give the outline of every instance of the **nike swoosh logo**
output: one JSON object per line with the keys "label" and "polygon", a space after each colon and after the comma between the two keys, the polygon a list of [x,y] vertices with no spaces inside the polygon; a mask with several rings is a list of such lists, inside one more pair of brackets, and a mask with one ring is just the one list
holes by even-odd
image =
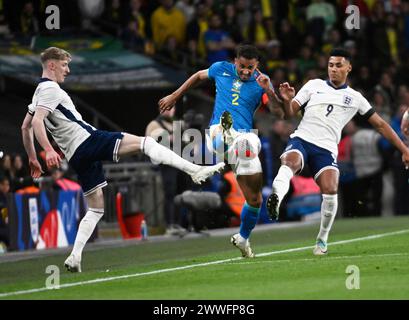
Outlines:
{"label": "nike swoosh logo", "polygon": [[222,75],[225,76],[231,76],[231,75],[225,72],[224,71]]}

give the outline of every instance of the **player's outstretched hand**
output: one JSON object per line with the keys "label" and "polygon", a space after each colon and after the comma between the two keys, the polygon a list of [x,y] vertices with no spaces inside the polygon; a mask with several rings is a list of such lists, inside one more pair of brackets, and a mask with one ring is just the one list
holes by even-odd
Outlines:
{"label": "player's outstretched hand", "polygon": [[33,160],[29,160],[30,173],[33,179],[34,178],[38,178],[40,177],[42,173],[44,173],[40,164],[37,159]]}
{"label": "player's outstretched hand", "polygon": [[279,90],[280,94],[283,99],[287,101],[291,101],[294,97],[295,95],[295,91],[294,87],[291,87],[288,82],[286,82],[281,84],[280,83]]}
{"label": "player's outstretched hand", "polygon": [[270,89],[271,88],[270,81],[269,77],[264,74],[257,68],[256,69],[256,70],[259,74],[256,79],[256,80],[260,87],[264,89],[266,91]]}
{"label": "player's outstretched hand", "polygon": [[160,113],[164,113],[163,112],[171,109],[175,106],[176,102],[176,100],[172,94],[171,94],[159,100],[158,104],[159,106]]}
{"label": "player's outstretched hand", "polygon": [[46,151],[46,164],[48,168],[52,168],[55,167],[60,168],[61,158],[55,150],[48,150],[50,151]]}

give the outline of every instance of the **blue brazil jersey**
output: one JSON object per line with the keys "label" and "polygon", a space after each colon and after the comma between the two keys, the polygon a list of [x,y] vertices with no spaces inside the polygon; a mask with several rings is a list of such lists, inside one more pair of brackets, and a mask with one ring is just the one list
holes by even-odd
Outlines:
{"label": "blue brazil jersey", "polygon": [[253,115],[261,101],[264,91],[258,84],[254,76],[258,73],[256,72],[246,81],[242,81],[237,74],[235,65],[231,63],[223,61],[212,64],[208,70],[208,74],[209,78],[214,80],[216,85],[216,95],[213,115],[210,122],[210,125],[218,124],[220,122],[220,118],[224,111],[228,111],[231,113],[233,121],[233,128],[238,131],[243,130],[248,131],[253,128]]}

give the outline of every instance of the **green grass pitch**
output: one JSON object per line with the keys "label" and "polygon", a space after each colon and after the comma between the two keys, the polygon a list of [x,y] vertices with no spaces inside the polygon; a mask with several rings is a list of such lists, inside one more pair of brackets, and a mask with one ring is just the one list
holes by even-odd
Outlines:
{"label": "green grass pitch", "polygon": [[[337,219],[329,240],[329,255],[321,257],[312,256],[312,249],[319,225],[313,224],[281,229],[254,231],[251,239],[252,247],[256,254],[254,259],[239,259],[239,251],[230,244],[230,236],[218,236],[163,242],[130,243],[119,247],[93,248],[84,250],[82,265],[83,272],[79,274],[67,273],[62,265],[69,251],[13,262],[0,262],[0,299],[151,299],[155,300],[182,299],[260,299],[264,300],[281,299],[409,299],[409,217]],[[48,275],[45,271],[48,265],[60,266],[60,289],[44,289]],[[359,289],[346,289],[347,276],[346,269],[350,264],[359,268]],[[20,291],[16,296],[7,294]]]}

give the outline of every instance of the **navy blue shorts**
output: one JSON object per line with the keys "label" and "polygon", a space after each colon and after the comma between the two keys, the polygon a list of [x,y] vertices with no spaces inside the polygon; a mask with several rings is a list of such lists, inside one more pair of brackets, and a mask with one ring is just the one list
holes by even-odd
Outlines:
{"label": "navy blue shorts", "polygon": [[69,163],[78,175],[78,179],[83,189],[84,195],[88,195],[98,189],[107,185],[106,179],[103,170],[102,161],[112,161],[116,162],[119,160],[117,155],[120,143],[124,135],[120,132],[110,132],[101,130],[97,130],[92,132],[90,137],[89,137],[79,146],[70,160]]}
{"label": "navy blue shorts", "polygon": [[302,158],[302,171],[304,164],[308,164],[315,181],[318,177],[324,170],[329,169],[339,170],[338,167],[336,156],[328,150],[317,146],[302,139],[298,137],[295,137],[288,140],[287,146],[280,158],[284,155],[290,152],[296,152],[300,154]]}

